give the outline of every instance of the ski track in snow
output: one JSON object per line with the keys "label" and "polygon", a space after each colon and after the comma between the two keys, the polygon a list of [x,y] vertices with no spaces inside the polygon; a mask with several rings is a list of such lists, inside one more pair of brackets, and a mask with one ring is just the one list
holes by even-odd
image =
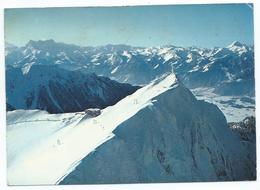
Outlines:
{"label": "ski track in snow", "polygon": [[[161,94],[166,91],[178,86],[176,76],[172,74],[154,81],[118,102],[116,105],[105,108],[99,116],[82,120],[85,114],[81,113],[57,114],[48,114],[43,111],[35,111],[37,119],[28,123],[25,116],[25,121],[19,120],[19,112],[27,112],[19,110],[8,112],[7,117],[7,145],[8,149],[7,154],[8,165],[7,172],[9,185],[23,185],[56,184],[74,170],[81,160],[96,148],[114,136],[113,131],[118,125],[130,118],[143,108],[152,104],[153,98]],[[60,121],[50,123],[48,117],[60,118]],[[45,124],[48,120],[48,125]],[[18,115],[16,119],[16,114]]]}

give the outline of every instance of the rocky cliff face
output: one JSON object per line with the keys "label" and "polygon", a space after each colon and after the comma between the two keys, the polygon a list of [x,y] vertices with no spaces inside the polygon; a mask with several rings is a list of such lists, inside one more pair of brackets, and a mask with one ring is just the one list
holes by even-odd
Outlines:
{"label": "rocky cliff face", "polygon": [[255,117],[251,116],[252,117],[247,117],[240,122],[232,122],[228,124],[229,126],[236,135],[239,135],[242,141],[246,141],[250,142],[254,144],[256,143],[256,126]]}

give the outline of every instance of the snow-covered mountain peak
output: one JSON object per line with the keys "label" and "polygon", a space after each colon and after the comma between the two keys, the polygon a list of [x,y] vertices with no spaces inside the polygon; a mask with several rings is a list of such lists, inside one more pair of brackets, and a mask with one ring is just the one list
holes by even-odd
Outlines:
{"label": "snow-covered mountain peak", "polygon": [[231,43],[228,47],[235,47],[233,46],[239,47],[243,47],[243,44],[237,41],[235,41]]}
{"label": "snow-covered mountain peak", "polygon": [[151,85],[153,86],[160,83],[160,85],[164,87],[165,88],[170,88],[174,86],[175,88],[176,84],[177,86],[179,82],[176,75],[173,73],[168,72],[168,73],[165,74],[153,80],[148,86],[152,86]]}
{"label": "snow-covered mountain peak", "polygon": [[[7,152],[8,162],[7,176],[9,185],[25,185],[68,183],[97,183],[119,182],[117,183],[137,182],[208,181],[239,179],[247,179],[249,169],[246,163],[245,152],[238,139],[229,130],[224,116],[217,106],[196,99],[189,90],[179,83],[175,74],[170,73],[158,78],[147,85],[121,100],[114,105],[101,110],[101,114],[95,117],[90,117],[84,112],[61,114],[48,114],[44,112],[35,112],[37,115],[24,111],[8,111],[7,132],[9,134],[7,143],[10,147]],[[46,122],[51,122],[47,127]],[[203,175],[197,175],[200,171]]]}
{"label": "snow-covered mountain peak", "polygon": [[48,39],[50,40],[39,40],[37,41],[31,40],[22,48],[28,51],[29,50],[33,51],[37,51],[46,52],[44,53],[45,55],[47,51],[48,52],[54,54],[54,55],[60,52],[68,52],[72,53],[75,51],[80,49],[80,47],[76,45],[68,44],[63,43],[54,41],[53,39]]}
{"label": "snow-covered mountain peak", "polygon": [[230,44],[227,48],[229,50],[235,53],[238,53],[239,55],[243,55],[242,54],[247,52],[248,51],[248,47],[245,45],[237,41],[234,41],[234,42]]}
{"label": "snow-covered mountain peak", "polygon": [[[34,146],[26,149],[22,149],[25,143],[23,138],[15,138],[9,139],[8,143],[14,143],[12,140],[15,140],[15,147],[8,150],[8,160],[12,161],[12,167],[8,168],[9,184],[53,184],[58,182],[71,172],[80,162],[80,160],[93,151],[99,146],[113,137],[114,135],[113,131],[121,124],[138,113],[139,111],[147,108],[153,105],[157,97],[169,91],[171,95],[173,89],[178,88],[177,77],[173,74],[167,74],[153,81],[148,85],[138,90],[133,94],[126,97],[113,106],[108,107],[102,110],[100,115],[94,118],[87,118],[82,112],[66,114],[50,114],[50,118],[46,118],[46,112],[38,112],[37,119],[25,117],[27,111],[21,111],[17,110],[8,113],[10,119],[15,115],[15,121],[8,121],[9,125],[8,130],[10,130],[14,124],[23,125],[25,123],[26,127],[20,127],[18,132],[33,133],[34,129],[40,133],[40,137],[36,139],[34,135],[28,136],[26,142],[33,142]],[[43,123],[47,120],[52,120],[56,118],[54,125],[46,129]],[[16,154],[14,152],[20,149],[19,158],[11,157]],[[46,138],[46,133],[49,139],[42,143],[45,137]],[[59,132],[54,132],[57,127],[60,128]],[[25,178],[23,174],[24,172],[28,174]],[[78,144],[77,148],[73,147],[74,144]],[[42,129],[46,132],[41,134]],[[65,121],[69,125],[64,125]],[[48,155],[52,156],[46,159]]]}
{"label": "snow-covered mountain peak", "polygon": [[[174,69],[174,71],[188,88],[194,88],[200,86],[206,86],[221,89],[221,86],[227,86],[222,94],[252,94],[254,88],[251,88],[252,84],[244,86],[245,81],[252,81],[254,69],[254,49],[251,47],[236,41],[229,46],[222,48],[217,48],[209,49],[192,47],[188,48],[173,46],[149,47],[151,48],[139,47],[135,47],[124,45],[110,45],[94,47],[86,47],[56,42],[52,40],[39,41],[30,41],[27,46],[19,48],[9,48],[6,54],[6,65],[9,66],[23,68],[24,73],[30,69],[29,65],[57,65],[61,68],[68,70],[83,70],[95,73],[101,76],[105,76],[117,81],[134,85],[143,85],[147,84],[159,76]],[[234,88],[229,87],[230,83],[225,82],[229,77],[229,73],[238,78],[242,79],[239,84],[241,91],[234,92]],[[237,86],[237,81],[233,85]],[[246,88],[250,88],[247,90],[242,90]]]}

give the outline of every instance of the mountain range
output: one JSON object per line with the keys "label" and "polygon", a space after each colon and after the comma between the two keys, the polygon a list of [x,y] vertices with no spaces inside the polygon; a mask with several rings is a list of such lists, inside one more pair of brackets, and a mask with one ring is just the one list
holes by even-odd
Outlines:
{"label": "mountain range", "polygon": [[210,49],[206,48],[190,47],[187,48],[174,46],[173,45],[147,48],[141,47],[135,47],[124,45],[110,45],[94,47],[82,47],[75,45],[55,42],[54,40],[34,41],[30,40],[24,47],[16,47],[10,44],[6,44],[6,65],[21,69],[25,73],[29,70],[32,65],[55,65],[60,68],[68,70],[80,70],[81,72],[92,73],[110,78],[119,82],[128,83],[134,85],[145,85],[154,79],[159,77],[166,72],[174,72],[177,76],[188,88],[207,87],[215,88],[214,92],[221,95],[243,95],[254,96],[255,92],[254,85],[254,48],[236,41],[224,48],[215,47]]}
{"label": "mountain range", "polygon": [[[92,184],[125,183],[176,182],[256,180],[256,151],[255,122],[254,117],[249,117],[240,122],[228,123],[220,108],[228,112],[235,112],[235,106],[239,112],[239,116],[254,109],[254,48],[236,41],[224,48],[217,47],[210,49],[194,47],[185,47],[167,46],[146,48],[123,45],[109,45],[97,47],[82,47],[71,44],[58,43],[53,40],[30,41],[22,48],[7,43],[5,53],[6,65],[7,125],[7,180],[9,185]],[[218,106],[210,102],[217,97]],[[204,96],[210,99],[206,102]]]}

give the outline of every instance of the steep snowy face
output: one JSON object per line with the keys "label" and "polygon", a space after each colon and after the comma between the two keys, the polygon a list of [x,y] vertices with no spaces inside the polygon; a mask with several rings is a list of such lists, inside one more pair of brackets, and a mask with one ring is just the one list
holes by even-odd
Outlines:
{"label": "steep snowy face", "polygon": [[101,114],[94,118],[86,117],[85,112],[62,114],[49,114],[41,111],[17,110],[7,113],[7,131],[8,181],[9,185],[36,184],[77,184],[100,183],[124,183],[149,182],[203,181],[236,180],[250,180],[255,179],[255,167],[250,157],[245,156],[247,152],[239,137],[235,135],[228,127],[224,116],[217,106],[196,99],[189,90],[179,83],[175,75],[171,74],[157,79],[114,105],[101,110]]}
{"label": "steep snowy face", "polygon": [[121,99],[134,92],[138,89],[138,87],[134,87],[128,84],[123,84],[116,82],[104,77],[99,77],[94,74],[89,74],[78,71],[70,71],[59,68],[55,66],[37,65],[29,65],[22,69],[18,68],[8,67],[6,71],[6,81],[7,103],[7,110],[20,109],[37,109],[46,110],[51,113],[59,113],[81,111],[85,110],[87,108],[103,108],[114,104]]}
{"label": "steep snowy face", "polygon": [[97,148],[83,159],[76,169],[61,181],[61,184],[112,183],[178,182],[189,181],[217,181],[240,180],[254,180],[256,173],[254,159],[253,157],[247,157],[248,151],[237,136],[228,128],[225,118],[221,111],[215,105],[196,100],[189,90],[180,85],[177,87],[169,90],[151,99],[151,103],[139,111],[135,115],[119,125],[113,132],[115,136]]}
{"label": "steep snowy face", "polygon": [[82,159],[97,147],[114,136],[113,130],[123,122],[135,115],[138,111],[151,104],[152,98],[161,94],[170,89],[176,88],[178,85],[175,75],[169,75],[159,79],[140,89],[132,95],[128,96],[120,101],[115,105],[102,110],[100,115],[94,118],[88,117],[85,113],[49,114],[38,110],[17,110],[7,113],[7,136],[8,184],[12,185],[45,184],[54,184],[70,173],[78,165]]}
{"label": "steep snowy face", "polygon": [[96,47],[82,47],[60,43],[50,40],[45,41],[31,41],[24,47],[19,48],[12,52],[6,54],[6,63],[7,65],[26,69],[28,65],[42,64],[46,65],[53,64],[57,65],[62,68],[69,70],[84,70],[108,77],[117,81],[130,83],[134,85],[142,85],[147,84],[165,73],[173,70],[180,78],[186,86],[190,88],[203,87],[214,87],[216,93],[227,95],[246,95],[254,96],[254,51],[253,47],[242,44],[238,42],[234,42],[225,48],[216,48],[208,49],[193,47],[187,48],[172,46],[152,47],[148,48],[138,47],[134,47],[123,45],[111,45]]}

